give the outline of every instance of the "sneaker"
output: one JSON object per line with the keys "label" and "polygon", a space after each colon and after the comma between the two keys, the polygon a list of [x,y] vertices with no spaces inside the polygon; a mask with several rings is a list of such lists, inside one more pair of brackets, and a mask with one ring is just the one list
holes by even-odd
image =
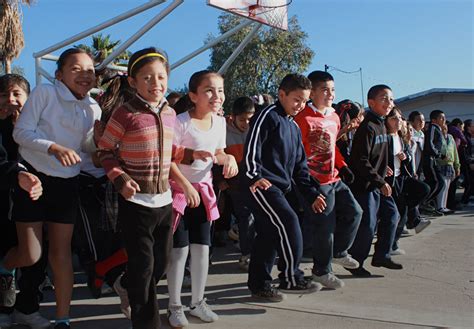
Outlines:
{"label": "sneaker", "polygon": [[248,272],[249,268],[250,259],[250,255],[242,255],[239,260],[239,266],[243,271]]}
{"label": "sneaker", "polygon": [[386,259],[378,260],[373,258],[371,264],[374,267],[384,267],[388,269],[399,270],[403,269],[403,266],[400,264],[395,262],[391,259]]}
{"label": "sneaker", "polygon": [[412,235],[408,229],[405,227],[407,226],[405,226],[401,233],[401,237],[405,237],[410,236]]}
{"label": "sneaker", "polygon": [[113,288],[119,297],[120,299],[120,308],[123,314],[129,319],[131,319],[131,310],[129,301],[128,297],[128,293],[126,289],[121,285],[121,279],[123,276],[123,272],[115,281],[113,285]]}
{"label": "sneaker", "polygon": [[347,270],[355,277],[363,278],[367,278],[372,276],[371,272],[370,272],[361,266],[360,268],[354,269],[344,268]]}
{"label": "sneaker", "polygon": [[185,273],[183,280],[182,288],[186,288],[187,289],[191,288],[192,282],[191,276],[189,272]]}
{"label": "sneaker", "polygon": [[12,315],[12,321],[17,324],[29,326],[32,329],[42,329],[49,328],[50,326],[50,321],[42,316],[39,312],[35,312],[30,314],[25,314],[16,310],[15,310]]}
{"label": "sneaker", "polygon": [[261,290],[254,293],[252,293],[252,297],[262,302],[280,302],[286,299],[287,297],[286,295],[282,293],[278,290],[273,287],[269,287],[271,288]]}
{"label": "sneaker", "polygon": [[167,312],[168,318],[169,323],[172,328],[180,328],[185,327],[189,325],[189,323],[185,315],[183,306],[181,305],[170,305]]}
{"label": "sneaker", "polygon": [[392,256],[401,255],[405,255],[406,253],[406,251],[400,248],[398,248],[396,249],[391,251],[390,254]]}
{"label": "sneaker", "polygon": [[229,231],[228,230],[228,235],[231,240],[235,241],[239,241],[239,234],[238,227],[237,225],[233,225]]}
{"label": "sneaker", "polygon": [[286,284],[280,284],[279,288],[278,289],[283,292],[285,293],[294,294],[307,294],[316,292],[321,290],[323,286],[319,283],[304,279],[300,281],[295,285],[292,285],[288,283]]}
{"label": "sneaker", "polygon": [[431,224],[431,221],[426,219],[421,219],[419,223],[415,226],[415,231],[418,235],[420,233],[427,227]]}
{"label": "sneaker", "polygon": [[15,277],[11,274],[1,274],[0,277],[0,306],[7,307],[13,307],[15,304],[16,298],[16,294]]}
{"label": "sneaker", "polygon": [[10,314],[0,313],[0,328],[3,329],[11,328],[9,327],[12,326],[13,322],[12,322]]}
{"label": "sneaker", "polygon": [[344,282],[338,278],[332,273],[327,273],[327,274],[320,276],[315,275],[317,274],[313,274],[312,279],[312,280],[321,284],[325,287],[331,289],[338,289],[344,287]]}
{"label": "sneaker", "polygon": [[352,257],[351,255],[347,254],[346,256],[338,258],[333,258],[332,261],[333,264],[341,265],[342,266],[349,269],[357,269],[359,266],[359,262],[353,258]]}
{"label": "sneaker", "polygon": [[214,322],[218,320],[218,315],[210,309],[209,305],[206,302],[206,298],[205,298],[196,304],[190,306],[190,314],[201,319],[202,321],[207,322]]}
{"label": "sneaker", "polygon": [[445,215],[450,215],[455,213],[455,211],[450,209],[445,208],[441,208],[437,210],[439,212]]}

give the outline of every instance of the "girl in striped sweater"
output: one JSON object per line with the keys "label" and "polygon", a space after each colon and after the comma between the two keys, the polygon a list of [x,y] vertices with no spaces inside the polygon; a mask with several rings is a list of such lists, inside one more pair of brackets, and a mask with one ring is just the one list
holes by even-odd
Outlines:
{"label": "girl in striped sweater", "polygon": [[[172,221],[171,192],[168,180],[172,161],[182,161],[190,163],[193,159],[211,157],[211,153],[203,151],[193,151],[172,145],[174,124],[176,115],[173,109],[169,107],[164,96],[167,89],[169,66],[167,56],[156,48],[150,47],[134,53],[129,60],[128,69],[128,82],[138,92],[131,100],[114,111],[99,142],[99,157],[108,177],[120,193],[118,219],[123,235],[123,240],[128,256],[127,270],[118,285],[122,311],[126,316],[131,317],[133,329],[155,329],[160,327],[159,313],[155,287],[157,282],[165,271],[172,245],[173,228]],[[200,200],[197,191],[188,183],[179,176],[174,179],[183,191],[186,199],[192,206]]]}

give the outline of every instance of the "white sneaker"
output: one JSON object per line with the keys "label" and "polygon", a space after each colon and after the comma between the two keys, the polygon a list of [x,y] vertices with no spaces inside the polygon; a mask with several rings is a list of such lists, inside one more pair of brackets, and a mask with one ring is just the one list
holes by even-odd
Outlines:
{"label": "white sneaker", "polygon": [[353,259],[351,255],[347,254],[346,256],[339,258],[333,258],[332,261],[333,264],[341,265],[342,266],[349,269],[355,269],[359,268],[359,263],[357,260]]}
{"label": "white sneaker", "polygon": [[209,306],[206,302],[206,298],[205,298],[196,304],[190,306],[190,314],[201,319],[202,321],[207,322],[214,322],[218,320],[218,315],[211,310]]}
{"label": "white sneaker", "polygon": [[391,251],[390,254],[392,256],[401,255],[405,255],[406,253],[406,251],[400,248],[398,248],[396,249]]}
{"label": "white sneaker", "polygon": [[120,308],[123,314],[129,319],[131,319],[131,310],[129,301],[128,297],[128,293],[126,289],[122,287],[121,283],[120,282],[123,275],[122,273],[116,280],[113,285],[113,288],[119,297],[120,299]]}
{"label": "white sneaker", "polygon": [[167,312],[168,316],[168,320],[171,327],[174,328],[180,328],[185,327],[189,325],[189,323],[185,315],[183,306],[181,305],[170,305]]}
{"label": "white sneaker", "polygon": [[0,314],[0,328],[3,329],[11,328],[9,327],[12,326],[13,322],[12,324],[11,316],[9,314],[1,313]]}
{"label": "white sneaker", "polygon": [[42,329],[49,328],[50,326],[50,321],[42,316],[39,312],[35,312],[30,314],[25,314],[16,310],[15,310],[12,315],[12,321],[17,324],[29,326],[32,329]]}
{"label": "white sneaker", "polygon": [[415,231],[417,234],[420,233],[427,227],[431,224],[431,221],[429,220],[421,220],[417,226],[415,227]]}
{"label": "white sneaker", "polygon": [[344,287],[344,282],[338,278],[332,273],[329,273],[324,275],[320,276],[313,274],[312,279],[314,281],[320,283],[325,287],[331,289],[338,289]]}

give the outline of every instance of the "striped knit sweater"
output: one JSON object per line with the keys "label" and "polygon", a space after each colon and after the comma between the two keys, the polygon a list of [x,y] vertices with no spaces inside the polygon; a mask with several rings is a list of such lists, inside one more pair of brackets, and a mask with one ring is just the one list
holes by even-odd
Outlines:
{"label": "striped knit sweater", "polygon": [[125,183],[132,179],[138,183],[141,193],[152,194],[160,194],[166,192],[169,188],[168,181],[171,161],[187,163],[192,163],[192,150],[176,147],[172,145],[173,137],[174,123],[176,115],[174,110],[165,103],[162,104],[158,114],[154,113],[150,105],[135,97],[114,111],[99,142],[99,157],[108,177],[114,184],[119,192]]}

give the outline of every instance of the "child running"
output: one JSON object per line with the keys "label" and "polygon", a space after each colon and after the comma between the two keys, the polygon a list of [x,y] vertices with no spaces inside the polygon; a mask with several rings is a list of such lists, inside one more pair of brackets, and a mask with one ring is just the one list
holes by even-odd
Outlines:
{"label": "child running", "polygon": [[[168,105],[164,96],[168,86],[169,64],[166,54],[153,47],[139,50],[131,56],[128,66],[128,80],[131,86],[136,89],[136,96],[114,111],[99,142],[99,157],[107,175],[119,192],[118,217],[128,258],[127,271],[118,284],[122,311],[127,317],[131,318],[133,329],[156,329],[160,327],[159,311],[156,296],[156,284],[165,271],[171,248],[173,230],[172,221],[172,198],[168,179],[172,159],[189,161],[202,154],[206,157],[213,155],[206,152],[195,152],[181,148],[172,149],[173,131],[176,116],[174,110]],[[194,204],[198,199],[191,184],[184,184],[177,176],[176,180],[186,195]]]}
{"label": "child running", "polygon": [[348,268],[355,269],[359,267],[359,263],[350,256],[347,251],[353,243],[362,215],[362,210],[347,185],[353,183],[354,177],[344,160],[336,145],[340,127],[339,117],[332,106],[335,95],[335,87],[334,80],[331,74],[321,71],[313,71],[308,77],[312,84],[311,95],[311,101],[299,115],[294,118],[301,130],[303,143],[308,160],[309,173],[322,184],[320,188],[326,199],[327,206],[323,213],[312,214],[310,221],[313,227],[313,280],[330,289],[336,289],[344,287],[344,282],[333,273],[331,263],[335,263]]}
{"label": "child running", "polygon": [[[211,241],[211,222],[219,217],[216,199],[212,184],[212,161],[195,160],[191,165],[179,164],[179,169],[187,180],[192,184],[199,193],[201,199],[187,207],[183,200],[181,189],[173,183],[173,207],[177,215],[175,225],[177,226],[173,239],[173,249],[171,253],[170,267],[167,273],[169,296],[168,318],[171,326],[180,328],[188,325],[181,301],[181,291],[187,255],[190,251],[191,261],[190,267],[192,286],[192,295],[190,309],[190,314],[206,322],[213,322],[218,320],[217,314],[212,311],[207,304],[204,295],[208,272],[209,258],[209,248]],[[224,90],[224,79],[217,73],[204,70],[194,73],[191,77],[189,83],[189,98],[194,105],[190,110],[177,116],[174,143],[195,149],[201,149],[212,153],[217,164],[222,165],[224,178],[230,178],[236,175],[238,171],[236,162],[234,157],[225,153],[224,149],[226,145],[226,120],[216,114],[222,107],[225,99]]]}
{"label": "child running", "polygon": [[73,287],[73,273],[71,253],[71,237],[79,207],[78,180],[81,159],[79,155],[81,150],[88,152],[95,147],[93,139],[86,139],[91,133],[94,121],[100,117],[100,107],[88,94],[95,83],[94,65],[92,59],[83,49],[71,48],[62,53],[57,61],[56,80],[55,85],[40,85],[34,89],[24,107],[14,128],[13,137],[19,145],[19,152],[23,160],[22,164],[32,173],[38,176],[43,185],[43,196],[37,201],[33,203],[27,192],[16,190],[13,197],[13,208],[12,217],[16,222],[19,245],[8,252],[3,265],[8,269],[32,265],[38,261],[41,255],[43,225],[47,222],[49,241],[49,260],[54,276],[56,303],[56,321],[55,328],[60,329],[70,328],[69,319],[70,304]]}
{"label": "child running", "polygon": [[[299,265],[302,255],[302,234],[297,215],[286,198],[292,190],[293,179],[314,212],[322,212],[326,207],[325,198],[319,191],[319,183],[310,177],[302,142],[300,130],[293,119],[304,107],[310,95],[311,81],[300,74],[288,74],[280,83],[277,102],[258,112],[252,119],[244,150],[244,160],[245,176],[243,182],[250,193],[250,206],[255,216],[256,235],[250,258],[248,286],[254,298],[269,302],[281,302],[285,297],[284,292],[301,294],[314,292],[321,289],[321,284],[317,284],[305,279]],[[272,279],[271,272],[278,252],[279,258],[278,266],[280,282],[279,291],[271,285]]]}

